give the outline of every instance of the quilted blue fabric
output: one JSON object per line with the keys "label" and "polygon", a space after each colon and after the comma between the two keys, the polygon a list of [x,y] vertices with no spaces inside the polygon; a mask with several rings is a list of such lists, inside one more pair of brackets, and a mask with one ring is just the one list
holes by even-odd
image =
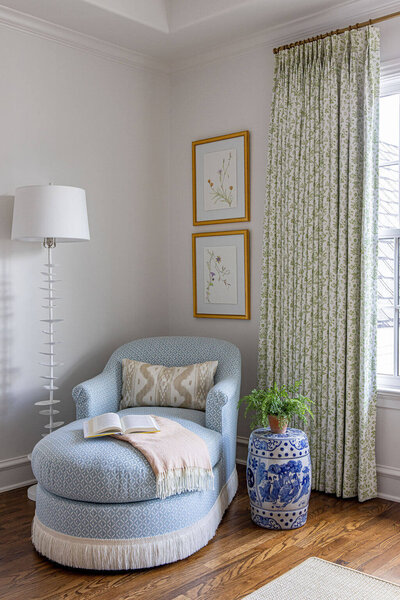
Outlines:
{"label": "quilted blue fabric", "polygon": [[137,502],[113,504],[82,502],[66,499],[50,493],[38,485],[36,504],[36,513],[41,523],[54,530],[65,534],[78,537],[102,539],[125,539],[155,536],[175,531],[187,527],[200,520],[209,512],[217,498],[223,485],[223,475],[222,460],[213,469],[215,481],[215,489],[202,492],[191,492],[169,497],[163,500],[159,499]]}
{"label": "quilted blue fabric", "polygon": [[177,336],[169,336],[138,339],[120,347],[113,353],[101,374],[75,387],[73,391],[73,397],[76,403],[77,419],[86,418],[109,411],[116,412],[119,406],[122,386],[122,358],[128,358],[154,364],[161,364],[167,366],[180,366],[214,360],[218,360],[218,367],[215,376],[215,384],[207,396],[205,419],[205,426],[222,434],[224,469],[224,477],[226,482],[235,467],[237,416],[237,404],[240,393],[241,371],[241,359],[239,349],[232,343],[214,338]]}
{"label": "quilted blue fabric", "polygon": [[[90,502],[105,503],[136,502],[156,498],[156,482],[154,474],[147,460],[141,453],[126,442],[107,437],[85,440],[82,431],[83,420],[79,420],[57,430],[43,439],[35,446],[32,456],[32,466],[35,476],[42,487],[56,495],[75,500]],[[156,414],[170,418],[198,435],[206,442],[209,451],[212,467],[220,460],[222,451],[222,437],[220,433],[204,427],[205,416],[203,412],[195,410],[169,407],[134,407],[120,411],[120,415],[129,414]]]}
{"label": "quilted blue fabric", "polygon": [[[35,447],[32,459],[33,469],[39,481],[36,505],[36,514],[41,523],[56,531],[78,537],[113,539],[125,539],[154,536],[179,530],[200,521],[211,509],[224,485],[235,469],[237,408],[240,391],[241,363],[239,348],[228,342],[212,338],[194,337],[156,337],[136,340],[119,348],[114,352],[100,375],[75,387],[73,391],[78,420],[109,411],[118,411],[122,385],[122,359],[127,358],[169,366],[178,366],[214,360],[218,361],[215,384],[208,394],[205,413],[188,409],[161,407],[138,407],[126,411],[152,412],[175,419],[202,437],[209,447],[215,480],[214,490],[176,495],[162,500],[154,498],[155,486],[154,477],[147,462],[137,451],[117,440],[102,439],[82,441],[80,422],[70,424],[46,437]],[[104,449],[116,448],[119,455],[116,459]]]}

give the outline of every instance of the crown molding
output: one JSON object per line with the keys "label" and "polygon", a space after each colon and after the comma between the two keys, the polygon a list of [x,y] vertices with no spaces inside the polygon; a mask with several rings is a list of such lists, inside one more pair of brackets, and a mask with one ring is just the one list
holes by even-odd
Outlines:
{"label": "crown molding", "polygon": [[214,46],[210,51],[186,58],[178,58],[171,62],[171,72],[177,72],[205,65],[223,59],[244,54],[257,47],[269,47],[272,52],[273,47],[282,45],[317,35],[337,28],[344,27],[349,24],[353,24],[394,12],[399,9],[399,0],[392,0],[382,1],[379,5],[372,8],[367,6],[365,0],[355,0],[355,1],[339,3],[335,8],[330,8],[307,17],[303,17],[292,21],[234,41],[228,44]]}
{"label": "crown molding", "polygon": [[169,64],[163,61],[146,54],[124,48],[99,39],[20,12],[0,5],[0,26],[44,39],[91,55],[101,59],[123,65],[129,68],[161,71],[161,72],[169,73]]}
{"label": "crown molding", "polygon": [[[214,46],[208,51],[192,56],[175,58],[170,60],[157,58],[144,53],[128,49],[47,21],[0,5],[0,26],[38,37],[80,51],[98,58],[136,69],[153,70],[165,73],[177,72],[205,65],[214,61],[244,54],[257,47],[273,47],[322,33],[326,31],[372,18],[398,10],[399,4],[398,0],[389,0],[381,2],[379,7],[368,7],[369,0],[348,0],[331,8],[292,21],[236,40],[228,44]],[[397,61],[387,61],[393,63],[381,72],[386,77],[398,74]]]}

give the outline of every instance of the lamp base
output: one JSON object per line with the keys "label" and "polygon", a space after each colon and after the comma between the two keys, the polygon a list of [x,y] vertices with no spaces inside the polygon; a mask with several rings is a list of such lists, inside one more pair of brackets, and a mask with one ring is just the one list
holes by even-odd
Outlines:
{"label": "lamp base", "polygon": [[27,491],[27,495],[30,500],[34,502],[36,502],[36,496],[37,488],[37,484],[30,486]]}

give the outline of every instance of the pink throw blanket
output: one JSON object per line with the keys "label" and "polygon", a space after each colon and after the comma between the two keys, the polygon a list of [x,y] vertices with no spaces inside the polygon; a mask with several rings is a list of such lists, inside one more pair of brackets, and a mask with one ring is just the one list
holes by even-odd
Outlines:
{"label": "pink throw blanket", "polygon": [[152,415],[161,430],[156,433],[138,433],[112,436],[118,439],[128,442],[142,453],[148,461],[156,477],[157,497],[163,498],[188,491],[196,491],[213,489],[213,473],[207,446],[204,440],[178,423],[167,418]]}

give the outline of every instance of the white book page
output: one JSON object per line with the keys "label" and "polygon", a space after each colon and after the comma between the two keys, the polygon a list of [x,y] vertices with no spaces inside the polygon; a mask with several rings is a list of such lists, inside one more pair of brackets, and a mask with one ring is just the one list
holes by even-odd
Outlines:
{"label": "white book page", "polygon": [[129,430],[134,431],[149,431],[158,430],[158,427],[153,418],[149,415],[126,415],[121,418],[121,423],[125,432]]}
{"label": "white book page", "polygon": [[104,432],[108,430],[122,431],[121,422],[119,416],[115,413],[105,413],[94,417],[88,422],[88,426],[89,432],[94,433],[100,433]]}

